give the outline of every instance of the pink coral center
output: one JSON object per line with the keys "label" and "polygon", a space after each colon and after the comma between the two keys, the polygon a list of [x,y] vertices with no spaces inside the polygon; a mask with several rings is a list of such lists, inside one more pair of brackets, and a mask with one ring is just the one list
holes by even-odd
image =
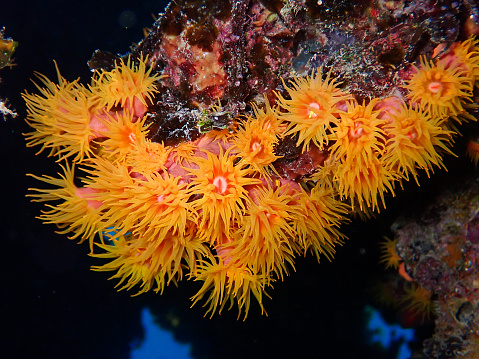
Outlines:
{"label": "pink coral center", "polygon": [[419,135],[417,131],[418,130],[413,129],[407,133],[407,137],[411,140],[413,141],[417,139]]}
{"label": "pink coral center", "polygon": [[135,144],[137,142],[137,138],[135,134],[136,133],[131,132],[133,133],[131,133],[128,135],[128,139],[130,143],[131,144]]}
{"label": "pink coral center", "polygon": [[428,91],[435,94],[439,93],[442,90],[443,86],[441,82],[437,81],[433,81],[429,83],[428,82],[427,89]]}
{"label": "pink coral center", "polygon": [[223,176],[216,176],[213,180],[212,184],[216,187],[217,192],[221,193],[219,194],[223,194],[227,191],[228,187],[228,183],[227,179]]}
{"label": "pink coral center", "polygon": [[356,139],[360,137],[364,134],[364,130],[361,126],[360,128],[361,123],[357,122],[355,123],[354,124],[354,128],[351,128],[349,132],[351,138],[352,138]]}
{"label": "pink coral center", "polygon": [[251,147],[252,151],[261,150],[261,146],[262,147],[260,143],[256,141],[252,143]]}
{"label": "pink coral center", "polygon": [[321,108],[321,106],[316,102],[312,102],[308,105],[309,111],[308,118],[316,118],[318,116],[316,112],[310,108],[312,108],[318,110],[322,109]]}

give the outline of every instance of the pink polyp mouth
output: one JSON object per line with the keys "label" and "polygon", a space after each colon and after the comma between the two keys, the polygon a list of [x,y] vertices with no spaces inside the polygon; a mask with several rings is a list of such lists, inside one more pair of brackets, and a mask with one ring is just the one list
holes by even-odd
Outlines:
{"label": "pink polyp mouth", "polygon": [[409,131],[407,135],[408,138],[413,141],[417,139],[419,136],[418,132],[414,129],[410,131]]}
{"label": "pink polyp mouth", "polygon": [[259,151],[260,151],[262,146],[261,145],[259,142],[254,142],[251,146],[251,148],[253,152],[258,150]]}
{"label": "pink polyp mouth", "polygon": [[226,178],[222,176],[218,176],[214,178],[212,183],[220,194],[224,194],[227,190],[228,186],[228,182]]}
{"label": "pink polyp mouth", "polygon": [[434,82],[430,82],[427,87],[428,91],[435,94],[440,92],[441,91],[443,87],[442,83],[437,81],[432,81]]}
{"label": "pink polyp mouth", "polygon": [[318,116],[316,112],[313,110],[312,109],[320,110],[321,108],[321,106],[316,102],[311,102],[308,106],[309,111],[308,116],[310,118],[314,118]]}
{"label": "pink polyp mouth", "polygon": [[356,139],[360,137],[364,134],[364,130],[361,126],[360,128],[360,123],[355,123],[353,128],[350,129],[349,133],[351,137]]}

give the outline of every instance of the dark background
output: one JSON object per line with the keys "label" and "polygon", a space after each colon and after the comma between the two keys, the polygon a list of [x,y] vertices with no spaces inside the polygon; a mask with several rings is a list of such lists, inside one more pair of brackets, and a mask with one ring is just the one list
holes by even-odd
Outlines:
{"label": "dark background", "polygon": [[[5,334],[1,335],[0,358],[129,358],[130,343],[142,337],[140,309],[148,305],[163,327],[170,329],[179,341],[191,344],[195,358],[393,358],[393,355],[368,344],[369,333],[365,330],[364,306],[373,303],[370,290],[384,271],[378,263],[378,243],[384,235],[390,235],[389,227],[401,211],[422,202],[449,177],[474,166],[451,163],[449,173],[438,170],[434,179],[421,178],[421,188],[409,183],[403,192],[397,187],[398,197],[388,199],[388,208],[377,219],[365,222],[355,220],[341,228],[350,239],[339,249],[334,262],[323,261],[318,265],[313,257],[298,258],[296,269],[284,282],[277,282],[264,303],[269,316],[261,316],[259,308],[254,301],[246,322],[236,321],[236,309],[210,319],[203,317],[204,309],[199,305],[190,310],[190,298],[199,288],[198,283],[183,281],[179,287],[169,286],[162,296],[151,293],[132,298],[128,292],[117,292],[108,274],[91,272],[89,267],[99,262],[88,256],[88,245],[79,245],[54,232],[55,227],[41,224],[35,217],[42,207],[25,199],[27,188],[39,185],[25,173],[54,175],[57,169],[54,160],[25,147],[22,133],[28,130],[24,121],[25,109],[21,94],[24,90],[35,91],[31,80],[35,70],[55,80],[54,60],[56,60],[63,76],[69,80],[79,77],[87,84],[91,75],[86,64],[95,49],[124,54],[131,44],[144,38],[142,28],[152,26],[153,16],[165,8],[164,1],[2,1],[0,7],[0,26],[5,26],[5,35],[19,42],[13,67],[1,69],[0,98],[6,97],[19,114],[15,119],[0,120],[1,170],[0,182],[1,206],[0,234],[1,254],[1,322]],[[119,17],[126,9],[136,14],[136,23],[127,29],[120,25]],[[384,313],[388,318],[395,319],[395,313]]]}

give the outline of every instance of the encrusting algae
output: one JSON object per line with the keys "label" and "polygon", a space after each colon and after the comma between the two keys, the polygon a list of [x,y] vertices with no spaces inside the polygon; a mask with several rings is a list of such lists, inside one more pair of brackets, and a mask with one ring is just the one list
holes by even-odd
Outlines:
{"label": "encrusting algae", "polygon": [[[418,183],[418,171],[433,172],[433,167],[444,167],[442,156],[451,153],[452,138],[456,133],[450,119],[458,123],[472,118],[464,113],[471,104],[472,89],[478,82],[477,40],[469,40],[433,61],[423,60],[404,86],[409,91],[406,98],[396,97],[359,102],[333,78],[332,73],[317,69],[305,78],[295,77],[290,84],[284,82],[285,94],[277,93],[276,106],[264,101],[263,106],[255,104],[222,135],[219,131],[207,132],[196,140],[173,145],[154,142],[149,137],[150,125],[145,120],[165,77],[153,72],[145,56],[120,61],[111,71],[98,71],[87,88],[77,80],[69,82],[58,73],[58,85],[39,74],[38,94],[24,94],[28,112],[27,122],[33,129],[26,137],[28,147],[40,146],[40,151],[49,150],[61,166],[60,178],[32,176],[54,188],[32,189],[29,195],[34,201],[47,202],[48,209],[38,217],[45,222],[56,224],[62,233],[72,233],[70,238],[90,242],[91,256],[109,262],[91,268],[97,271],[112,271],[120,289],[163,292],[165,286],[186,278],[202,282],[201,288],[192,298],[194,304],[206,297],[207,313],[221,312],[227,302],[238,305],[240,315],[247,316],[253,295],[264,313],[263,299],[272,282],[284,278],[294,266],[296,256],[311,252],[319,259],[323,256],[330,260],[346,238],[339,230],[351,211],[366,212],[378,211],[386,206],[386,193],[394,194],[395,184],[413,177]],[[287,138],[291,138],[301,153],[325,157],[318,161],[313,176],[292,180],[281,175],[277,165],[282,159],[276,148]],[[392,250],[392,241],[387,241],[383,261],[388,266],[397,266]],[[85,175],[79,182],[74,179],[79,171]]]}

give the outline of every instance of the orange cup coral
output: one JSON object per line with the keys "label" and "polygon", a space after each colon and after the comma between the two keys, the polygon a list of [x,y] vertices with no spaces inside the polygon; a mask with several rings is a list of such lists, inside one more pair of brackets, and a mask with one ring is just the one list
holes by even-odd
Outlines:
{"label": "orange cup coral", "polygon": [[[88,88],[75,81],[69,82],[58,74],[58,85],[38,74],[44,88],[37,84],[40,94],[23,94],[28,110],[27,122],[34,130],[26,135],[28,147],[37,146],[64,162],[60,178],[32,176],[56,188],[50,189],[30,189],[32,201],[52,202],[39,218],[60,228],[60,233],[73,232],[71,238],[89,242],[92,256],[110,262],[92,267],[98,271],[112,271],[121,290],[139,287],[138,294],[153,290],[161,293],[169,283],[176,283],[186,277],[204,283],[192,299],[194,304],[206,297],[207,313],[221,312],[227,303],[236,304],[246,318],[253,296],[263,313],[267,287],[276,280],[283,279],[295,265],[295,256],[312,252],[319,260],[323,255],[331,261],[336,249],[346,239],[339,230],[350,211],[367,213],[385,207],[385,194],[393,194],[396,181],[408,181],[411,174],[418,182],[418,171],[432,172],[434,166],[444,167],[441,155],[451,153],[452,137],[456,131],[449,118],[459,122],[474,118],[467,113],[476,76],[477,42],[471,41],[452,48],[450,55],[433,62],[422,61],[406,85],[409,101],[398,98],[374,99],[359,104],[331,75],[318,68],[305,78],[294,78],[290,86],[284,84],[284,96],[278,93],[278,106],[253,104],[241,119],[222,131],[212,131],[193,141],[170,146],[152,141],[146,121],[163,77],[153,72],[143,56],[118,62],[112,70],[97,72]],[[75,171],[88,174],[78,182]],[[389,244],[387,264],[393,265]],[[201,128],[201,110],[197,122]]]}
{"label": "orange cup coral", "polygon": [[410,79],[405,88],[409,90],[408,96],[413,102],[418,104],[424,109],[430,113],[433,117],[444,118],[451,116],[458,116],[465,112],[465,105],[463,104],[471,101],[473,85],[471,79],[463,68],[459,67],[446,67],[445,63],[438,61],[435,62],[427,61],[423,58],[419,67],[415,67],[415,73]]}
{"label": "orange cup coral", "polygon": [[298,135],[297,146],[302,145],[303,151],[308,150],[311,143],[314,143],[319,149],[323,149],[333,138],[332,133],[332,128],[339,123],[339,115],[343,112],[340,105],[345,101],[351,99],[351,95],[342,91],[336,82],[336,80],[331,78],[331,71],[327,74],[324,81],[322,71],[323,70],[319,69],[311,75],[304,78],[294,78],[291,87],[284,85],[289,95],[290,99],[286,99],[280,94],[278,94],[279,102],[280,107],[285,110],[280,116],[281,119],[287,121],[288,125],[284,135]]}
{"label": "orange cup coral", "polygon": [[388,136],[385,158],[386,165],[405,179],[409,181],[409,173],[413,175],[414,179],[418,182],[418,178],[417,169],[425,170],[429,177],[429,171],[433,171],[433,165],[440,167],[444,167],[440,152],[452,154],[450,148],[452,131],[447,130],[441,126],[444,121],[441,118],[433,117],[419,108],[408,107],[403,103],[400,110],[391,115],[389,120],[384,129]]}

